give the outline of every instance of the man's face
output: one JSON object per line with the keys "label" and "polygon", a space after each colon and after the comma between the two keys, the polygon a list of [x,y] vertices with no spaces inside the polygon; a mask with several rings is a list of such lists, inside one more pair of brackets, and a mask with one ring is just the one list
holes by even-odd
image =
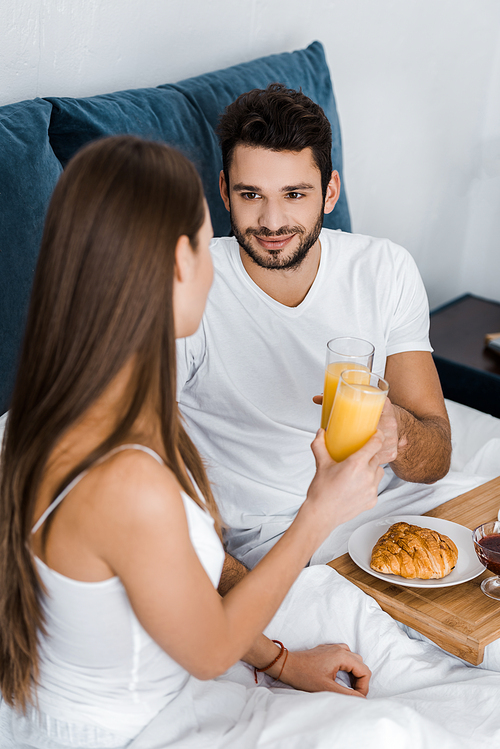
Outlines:
{"label": "man's face", "polygon": [[311,149],[307,148],[299,152],[274,151],[260,147],[253,147],[239,144],[235,149],[229,172],[229,187],[221,176],[221,193],[226,206],[230,212],[233,232],[240,246],[258,266],[269,269],[284,269],[297,268],[318,239],[322,226],[324,207],[321,186],[321,174],[314,161]]}

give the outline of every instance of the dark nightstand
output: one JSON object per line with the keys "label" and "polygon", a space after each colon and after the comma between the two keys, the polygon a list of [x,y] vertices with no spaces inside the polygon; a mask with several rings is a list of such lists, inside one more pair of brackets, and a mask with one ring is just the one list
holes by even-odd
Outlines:
{"label": "dark nightstand", "polygon": [[438,308],[431,313],[430,324],[430,337],[434,352],[434,359],[440,378],[444,396],[449,399],[500,418],[500,355],[484,347],[485,334],[500,332],[500,303],[483,299],[469,293]]}

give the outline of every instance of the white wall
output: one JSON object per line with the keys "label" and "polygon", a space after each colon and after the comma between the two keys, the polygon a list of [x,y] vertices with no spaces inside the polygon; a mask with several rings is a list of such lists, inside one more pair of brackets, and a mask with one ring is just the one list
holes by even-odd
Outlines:
{"label": "white wall", "polygon": [[46,95],[84,96],[139,86],[155,86],[271,53],[302,48],[315,39],[322,41],[327,53],[342,124],[345,159],[345,179],[355,231],[387,236],[409,248],[421,269],[432,307],[466,291],[500,300],[500,3],[496,0],[307,0],[102,0],[2,0],[0,11],[0,104]]}

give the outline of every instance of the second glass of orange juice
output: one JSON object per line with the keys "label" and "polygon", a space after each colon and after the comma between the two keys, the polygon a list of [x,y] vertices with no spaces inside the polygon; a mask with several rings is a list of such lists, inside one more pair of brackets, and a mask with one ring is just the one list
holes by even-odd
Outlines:
{"label": "second glass of orange juice", "polygon": [[340,462],[356,451],[366,443],[376,430],[389,388],[388,383],[382,378],[365,370],[356,370],[352,369],[341,372],[338,387],[327,427],[325,439],[327,448],[331,456],[335,461]]}
{"label": "second glass of orange juice", "polygon": [[326,430],[341,371],[349,369],[362,369],[371,372],[375,347],[368,341],[353,337],[346,337],[334,338],[327,343],[327,351],[321,422],[321,427]]}

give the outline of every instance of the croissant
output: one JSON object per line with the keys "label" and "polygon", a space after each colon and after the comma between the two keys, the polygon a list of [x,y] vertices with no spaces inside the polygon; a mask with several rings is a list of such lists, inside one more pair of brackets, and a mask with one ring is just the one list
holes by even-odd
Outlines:
{"label": "croissant", "polygon": [[405,522],[396,522],[378,540],[372,550],[371,568],[380,573],[400,575],[405,578],[436,579],[442,578],[449,574],[456,564],[458,557],[458,549],[450,538],[433,530],[409,524]]}

